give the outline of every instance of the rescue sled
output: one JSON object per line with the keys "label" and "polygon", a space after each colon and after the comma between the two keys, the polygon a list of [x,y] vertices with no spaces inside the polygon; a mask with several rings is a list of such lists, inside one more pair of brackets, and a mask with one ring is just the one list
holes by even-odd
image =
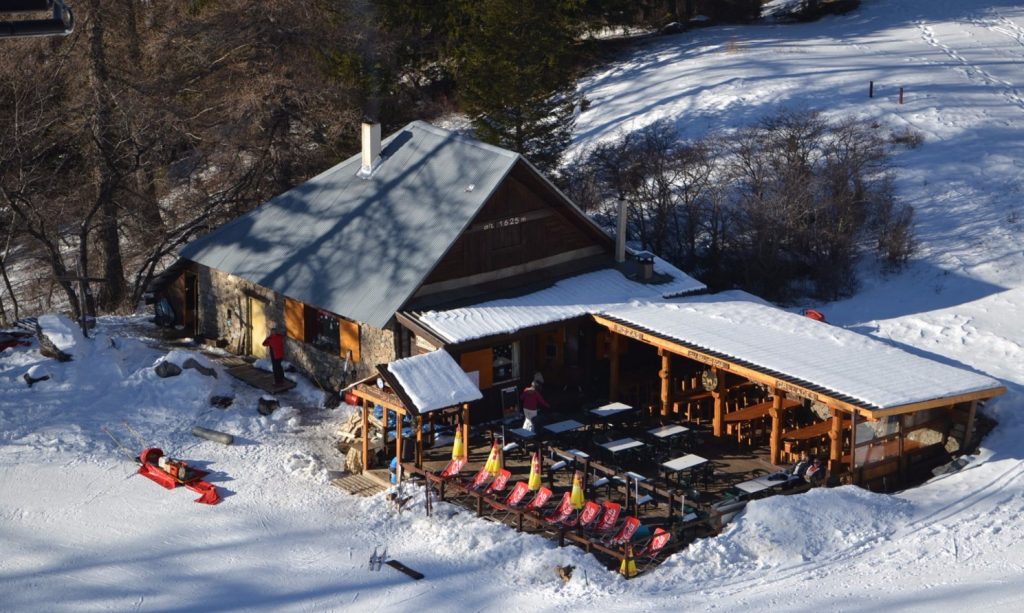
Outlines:
{"label": "rescue sled", "polygon": [[138,473],[152,480],[167,489],[175,489],[179,484],[201,495],[194,502],[212,505],[216,504],[221,500],[214,485],[203,480],[210,472],[190,466],[185,462],[166,456],[160,448],[147,448],[142,451],[138,457],[140,465]]}

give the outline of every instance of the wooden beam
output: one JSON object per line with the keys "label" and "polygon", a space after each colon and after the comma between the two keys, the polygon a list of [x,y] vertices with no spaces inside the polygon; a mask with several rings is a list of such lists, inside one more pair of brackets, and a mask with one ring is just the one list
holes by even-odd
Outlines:
{"label": "wooden beam", "polygon": [[362,419],[361,423],[362,427],[362,468],[361,473],[365,473],[368,465],[369,443],[369,423],[368,419],[369,415],[369,402],[367,399],[363,399],[362,404]]}
{"label": "wooden beam", "polygon": [[965,429],[962,445],[961,452],[966,453],[970,448],[973,442],[973,433],[975,422],[978,402],[975,400],[970,403],[967,421],[966,420]]}
{"label": "wooden beam", "polygon": [[776,377],[772,374],[761,372],[754,368],[736,363],[661,337],[612,320],[600,315],[591,315],[595,322],[605,327],[613,333],[628,337],[658,348],[663,348],[677,355],[730,372],[770,387],[776,387],[790,394],[822,403],[851,413],[857,412],[866,417],[874,418],[944,406],[966,401],[986,399],[1003,394],[1007,391],[1005,385],[963,394],[939,398],[882,409],[858,405],[817,390],[810,389],[798,383]]}
{"label": "wooden beam", "polygon": [[591,256],[600,255],[604,250],[600,246],[592,245],[519,264],[489,271],[422,285],[421,285],[412,298],[419,298],[469,287],[473,287],[493,281],[502,280],[513,276],[526,274]]}
{"label": "wooden beam", "polygon": [[772,393],[772,406],[769,412],[772,421],[770,439],[770,462],[774,465],[780,465],[781,447],[781,433],[782,435],[781,421],[783,406],[783,398],[784,394],[773,388]]}
{"label": "wooden beam", "polygon": [[898,475],[900,483],[900,487],[903,487],[906,482],[907,468],[908,463],[907,458],[904,453],[905,447],[904,415],[898,415]]}
{"label": "wooden beam", "polygon": [[850,456],[850,462],[851,480],[853,485],[860,485],[860,471],[857,470],[856,463],[856,439],[857,417],[858,413],[855,411],[851,413],[851,426],[850,447],[851,451]]}
{"label": "wooden beam", "polygon": [[717,383],[715,389],[711,391],[714,402],[713,431],[715,437],[722,437],[724,429],[724,424],[726,389],[725,381],[726,377],[726,371],[720,369],[716,366],[712,366],[712,370],[716,376]]}
{"label": "wooden beam", "polygon": [[915,412],[935,408],[952,405],[964,402],[971,402],[983,400],[1004,394],[1007,390],[1005,385],[984,390],[952,396],[947,396],[920,402],[882,409],[876,409],[869,412],[861,411],[863,415],[873,417],[881,417],[898,414]]}
{"label": "wooden beam", "polygon": [[620,335],[612,330],[610,339],[609,360],[610,367],[609,380],[609,401],[615,401],[618,399],[619,385],[619,345],[621,341]]}
{"label": "wooden beam", "polygon": [[[399,464],[402,462],[402,446],[403,440],[402,433],[403,415],[399,412],[396,411],[395,428],[396,439],[395,440],[395,456]],[[402,475],[400,470],[396,470],[396,483],[400,484]],[[385,420],[385,430],[387,423]]]}
{"label": "wooden beam", "polygon": [[831,418],[832,422],[829,434],[830,438],[830,464],[829,469],[830,473],[834,473],[838,471],[842,456],[842,415],[840,411],[834,408],[830,408]]}
{"label": "wooden beam", "polygon": [[423,458],[423,418],[421,414],[415,417],[416,433],[416,445],[414,463],[417,468],[422,468]]}
{"label": "wooden beam", "polygon": [[469,437],[469,403],[464,403],[462,410],[462,421],[463,443],[463,459],[468,461]]}
{"label": "wooden beam", "polygon": [[661,358],[661,369],[659,373],[661,385],[660,395],[661,405],[661,414],[663,417],[668,415],[670,407],[671,397],[671,358],[672,354],[665,349],[659,348],[658,351]]}

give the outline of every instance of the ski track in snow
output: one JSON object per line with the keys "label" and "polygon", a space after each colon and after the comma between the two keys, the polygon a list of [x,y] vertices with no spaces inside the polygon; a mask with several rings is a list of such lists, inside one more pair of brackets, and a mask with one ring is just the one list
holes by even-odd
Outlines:
{"label": "ski track in snow", "polygon": [[[942,42],[932,26],[919,22],[917,26],[924,41],[931,46],[938,49],[960,66],[954,69],[966,76],[968,80],[999,88],[1003,96],[1012,104],[1024,111],[1024,98],[1017,87],[1012,83],[1003,79],[996,77],[981,66],[968,60],[963,54],[952,47]],[[1012,24],[1009,20],[1005,21]],[[932,64],[938,63],[928,62]]]}

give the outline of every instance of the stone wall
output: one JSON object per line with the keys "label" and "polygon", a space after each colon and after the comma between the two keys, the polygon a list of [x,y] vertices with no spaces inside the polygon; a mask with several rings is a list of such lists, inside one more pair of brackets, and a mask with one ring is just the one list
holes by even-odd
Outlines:
{"label": "stone wall", "polygon": [[[251,295],[267,301],[266,312],[268,322],[275,322],[284,331],[284,297],[238,277],[200,266],[198,270],[199,280],[199,329],[204,337],[221,341],[227,350],[240,355],[250,355],[252,349],[249,345],[248,299]],[[286,339],[286,359],[323,389],[337,390],[345,385],[344,359],[332,353],[320,350],[305,342],[291,338]],[[392,329],[380,329],[360,323],[360,361],[354,365],[356,378],[363,378],[376,372],[376,365],[390,362],[395,359],[395,337]]]}

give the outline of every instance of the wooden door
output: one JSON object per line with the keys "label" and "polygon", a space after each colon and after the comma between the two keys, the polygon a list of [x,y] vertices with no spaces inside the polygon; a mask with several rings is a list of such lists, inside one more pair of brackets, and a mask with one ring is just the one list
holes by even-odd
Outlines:
{"label": "wooden door", "polygon": [[248,298],[250,339],[249,340],[250,354],[258,358],[268,358],[267,348],[262,345],[263,341],[268,337],[268,331],[266,313],[267,303],[263,300],[251,296]]}

